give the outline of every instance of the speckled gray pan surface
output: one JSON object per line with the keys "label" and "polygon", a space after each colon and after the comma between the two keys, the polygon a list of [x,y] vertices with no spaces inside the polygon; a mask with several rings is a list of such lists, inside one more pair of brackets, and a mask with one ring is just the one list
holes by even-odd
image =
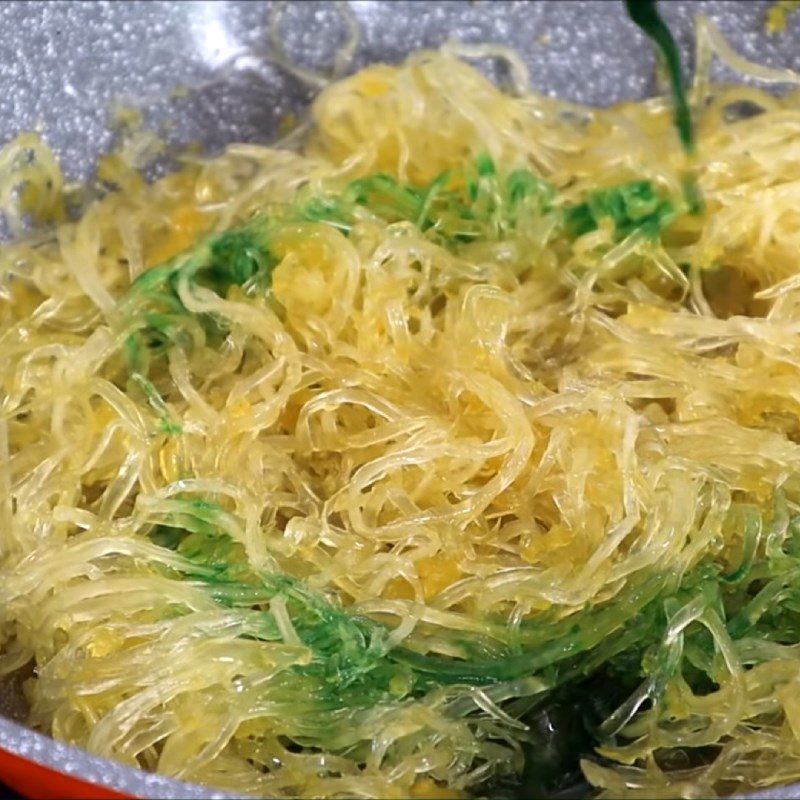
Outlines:
{"label": "speckled gray pan surface", "polygon": [[[274,4],[255,2],[10,2],[0,3],[0,145],[22,130],[40,129],[72,177],[87,177],[100,154],[110,146],[109,112],[114,102],[143,105],[153,125],[171,120],[170,137],[177,142],[201,141],[213,150],[233,141],[269,142],[283,113],[305,107],[311,95],[304,85],[268,62],[266,33]],[[352,69],[374,60],[396,61],[415,48],[437,46],[449,38],[468,42],[493,41],[513,45],[527,61],[535,86],[575,101],[605,105],[624,99],[644,97],[655,90],[654,57],[649,45],[625,17],[620,1],[447,2],[354,0],[350,5],[361,27],[362,38]],[[695,14],[704,13],[714,19],[739,52],[768,65],[800,69],[800,14],[791,19],[786,33],[772,37],[763,31],[768,2],[673,1],[660,4],[690,64]],[[35,733],[0,717],[0,746],[61,770],[139,797],[225,797],[219,793],[132,770],[86,754]],[[331,3],[290,3],[284,14],[282,30],[287,51],[302,64],[324,69],[343,36],[341,18]],[[800,786],[777,789],[753,797],[800,798]],[[189,87],[184,97],[170,98],[173,88]]]}

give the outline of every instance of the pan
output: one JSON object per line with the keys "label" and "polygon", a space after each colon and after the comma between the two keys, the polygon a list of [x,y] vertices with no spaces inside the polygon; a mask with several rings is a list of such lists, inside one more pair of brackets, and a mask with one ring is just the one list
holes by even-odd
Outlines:
{"label": "pan", "polygon": [[[333,56],[347,34],[340,9],[333,3],[293,2],[277,10],[272,2],[19,2],[0,5],[0,144],[24,130],[39,129],[60,158],[68,178],[85,179],[114,140],[113,108],[120,103],[143,108],[149,124],[160,127],[174,143],[200,142],[211,153],[231,142],[270,142],[286,114],[306,107],[314,89],[269,59],[269,21],[280,10],[279,39],[287,57],[320,73],[333,68]],[[600,105],[644,97],[658,90],[652,47],[625,16],[622,2],[550,2],[424,2],[353,0],[349,4],[361,35],[351,63],[337,66],[352,71],[374,61],[398,62],[415,49],[438,46],[450,38],[466,42],[499,42],[515,48],[526,61],[534,84],[549,93],[577,102]],[[26,797],[57,798],[225,798],[225,793],[136,770],[79,750],[23,726],[25,711],[18,681],[10,681],[0,690],[0,782]],[[771,66],[800,69],[800,14],[779,35],[767,33],[765,24],[772,2],[673,1],[661,3],[663,15],[677,39],[685,66],[690,68],[695,14],[708,14],[741,55]],[[800,783],[750,796],[800,798]],[[155,173],[169,168],[164,161],[154,166]]]}

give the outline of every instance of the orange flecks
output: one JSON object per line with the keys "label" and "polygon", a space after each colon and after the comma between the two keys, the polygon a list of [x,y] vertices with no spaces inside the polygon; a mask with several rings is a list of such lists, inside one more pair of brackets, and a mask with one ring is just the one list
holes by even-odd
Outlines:
{"label": "orange flecks", "polygon": [[404,578],[399,576],[387,582],[382,595],[387,599],[392,599],[411,600],[415,599],[415,594],[413,586]]}
{"label": "orange flecks", "polygon": [[63,197],[48,188],[42,187],[39,183],[31,182],[23,185],[20,193],[19,202],[20,210],[38,223],[56,222],[61,223],[66,219]]}
{"label": "orange flecks", "polygon": [[96,404],[93,410],[92,421],[97,433],[101,434],[105,432],[109,425],[119,418],[119,413],[114,407],[107,403],[101,401]]}
{"label": "orange flecks", "polygon": [[786,30],[789,15],[796,11],[800,10],[800,0],[779,0],[768,10],[766,18],[765,27],[766,31],[771,34],[781,33]]}
{"label": "orange flecks", "polygon": [[573,546],[575,537],[574,533],[563,525],[557,524],[552,526],[546,534],[538,534],[534,536],[522,547],[521,554],[524,560],[533,564],[541,562],[545,554]]}
{"label": "orange flecks", "polygon": [[335,270],[335,262],[330,249],[318,230],[304,226],[277,236],[272,243],[272,252],[281,261],[272,273],[272,288],[274,296],[281,304],[292,312],[303,314],[325,314],[331,305],[331,286],[332,274]]}
{"label": "orange flecks", "polygon": [[252,413],[252,405],[245,399],[239,399],[229,405],[228,410],[231,417],[240,419]]}
{"label": "orange flecks", "polygon": [[24,319],[30,316],[46,298],[35,286],[17,277],[6,281],[3,294],[0,294],[0,320],[7,324],[11,324],[11,319]]}
{"label": "orange flecks", "polygon": [[[421,582],[425,600],[431,599],[460,578],[463,574],[460,569],[456,560],[450,557],[440,554],[435,556],[420,558],[415,564],[418,576]],[[401,575],[387,582],[383,595],[386,599],[400,599],[413,600],[416,596],[414,586]]]}
{"label": "orange flecks", "polygon": [[318,231],[304,227],[298,227],[283,232],[274,239],[271,248],[276,258],[282,259],[291,253],[304,263],[312,264],[325,263],[330,260],[330,254],[325,241],[320,238]]}
{"label": "orange flecks", "polygon": [[167,440],[159,452],[159,467],[162,475],[167,484],[174,483],[184,476],[186,471],[183,445],[176,439],[172,438]]}
{"label": "orange flecks", "polygon": [[208,219],[194,206],[186,204],[177,207],[170,216],[168,229],[165,236],[158,241],[148,254],[147,259],[148,266],[152,266],[167,260],[194,244],[200,234],[206,231],[208,227]]}
{"label": "orange flecks", "polygon": [[435,596],[460,578],[462,574],[457,562],[452,558],[446,556],[438,555],[420,559],[416,564],[418,574],[422,582],[426,600]]}
{"label": "orange flecks", "polygon": [[98,179],[107,183],[117,186],[125,195],[134,195],[144,191],[145,181],[141,174],[118,154],[112,153],[101,157],[98,162],[97,175]]}
{"label": "orange flecks", "polygon": [[288,432],[294,432],[301,412],[306,403],[314,396],[314,392],[307,389],[302,389],[289,398],[278,420],[278,425],[284,430]]}
{"label": "orange flecks", "polygon": [[373,98],[386,94],[391,85],[396,69],[380,65],[365,70],[359,75],[356,84],[359,93],[363,96]]}

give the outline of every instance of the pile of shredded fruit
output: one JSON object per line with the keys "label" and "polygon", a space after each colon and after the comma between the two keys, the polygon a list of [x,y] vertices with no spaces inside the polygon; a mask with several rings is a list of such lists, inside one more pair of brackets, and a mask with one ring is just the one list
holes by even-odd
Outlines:
{"label": "pile of shredded fruit", "polygon": [[[31,725],[92,752],[158,772],[259,797],[526,797],[595,788],[609,797],[708,797],[800,779],[800,97],[709,82],[712,57],[758,80],[799,83],[797,76],[742,62],[701,18],[696,73],[689,97],[695,118],[695,151],[683,151],[665,97],[596,111],[534,93],[518,58],[495,47],[416,53],[401,67],[376,65],[322,90],[293,150],[240,145],[215,158],[185,157],[182,170],[148,185],[129,150],[104,159],[97,178],[110,190],[70,221],[74,197],[45,144],[24,135],[0,152],[0,192],[11,227],[40,223],[0,252],[0,675],[34,668],[25,685]],[[503,92],[461,58],[506,57],[513,80]]]}

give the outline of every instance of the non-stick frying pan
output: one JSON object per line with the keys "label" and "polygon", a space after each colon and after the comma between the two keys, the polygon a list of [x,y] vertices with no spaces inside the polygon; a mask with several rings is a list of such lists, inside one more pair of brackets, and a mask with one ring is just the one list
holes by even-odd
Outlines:
{"label": "non-stick frying pan", "polygon": [[[314,92],[268,60],[267,33],[273,3],[212,0],[207,2],[20,2],[0,4],[0,145],[22,130],[41,129],[73,179],[88,176],[98,155],[111,145],[110,110],[116,100],[145,107],[151,126],[171,120],[170,137],[177,142],[201,141],[213,151],[232,141],[269,142],[283,114],[305,107]],[[527,62],[536,86],[572,100],[601,105],[644,96],[657,90],[652,48],[626,17],[620,1],[436,2],[397,0],[351,0],[350,5],[361,26],[361,41],[350,70],[375,60],[398,61],[415,48],[436,46],[449,38],[472,42],[500,42],[515,47]],[[82,797],[226,797],[222,793],[134,770],[72,748],[28,729],[11,718],[25,716],[17,684],[0,687],[0,781],[31,797],[73,798]],[[763,63],[800,69],[800,13],[779,36],[766,34],[764,23],[770,2],[669,0],[660,6],[683,51],[685,64],[690,68],[694,18],[699,12],[711,16],[740,53]],[[288,56],[319,70],[327,68],[344,34],[341,16],[334,3],[289,3],[282,13],[281,34]],[[799,784],[762,793],[759,797],[800,798]],[[178,87],[189,87],[189,92],[172,93]]]}

